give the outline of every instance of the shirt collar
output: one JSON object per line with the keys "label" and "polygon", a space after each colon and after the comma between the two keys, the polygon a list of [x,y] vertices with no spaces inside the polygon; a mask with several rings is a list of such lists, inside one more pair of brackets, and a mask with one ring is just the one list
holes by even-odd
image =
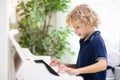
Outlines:
{"label": "shirt collar", "polygon": [[[85,42],[93,40],[93,39],[95,36],[100,34],[100,31],[96,31],[92,33]],[[84,39],[80,39],[80,43],[84,41]]]}

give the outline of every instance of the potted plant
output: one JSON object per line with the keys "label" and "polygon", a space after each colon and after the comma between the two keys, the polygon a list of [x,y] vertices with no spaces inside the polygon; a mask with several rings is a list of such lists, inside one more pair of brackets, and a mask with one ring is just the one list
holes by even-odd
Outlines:
{"label": "potted plant", "polygon": [[53,0],[55,1],[49,0],[31,0],[26,3],[24,2],[19,2],[21,3],[17,5],[16,10],[16,14],[17,18],[18,28],[21,34],[19,43],[22,47],[26,47],[29,48],[32,53],[36,55],[46,55],[58,58],[60,58],[67,52],[73,55],[75,53],[71,51],[69,47],[69,44],[66,39],[69,35],[71,32],[71,30],[67,28],[56,29],[51,23],[51,19],[54,14],[59,11],[60,11],[64,12],[68,7],[68,3],[70,3],[70,0]]}

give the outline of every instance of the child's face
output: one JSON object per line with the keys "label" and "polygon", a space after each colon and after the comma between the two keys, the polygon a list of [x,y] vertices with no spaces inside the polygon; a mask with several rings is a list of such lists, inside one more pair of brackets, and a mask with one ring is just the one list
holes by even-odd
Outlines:
{"label": "child's face", "polygon": [[75,33],[82,39],[86,39],[90,34],[91,31],[90,26],[84,25],[85,24],[76,23],[72,23],[73,28]]}

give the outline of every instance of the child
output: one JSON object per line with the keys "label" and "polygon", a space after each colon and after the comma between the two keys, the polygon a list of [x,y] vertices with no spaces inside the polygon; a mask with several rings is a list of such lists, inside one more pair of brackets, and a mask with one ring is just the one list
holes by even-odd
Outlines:
{"label": "child", "polygon": [[107,56],[106,48],[104,42],[100,34],[100,31],[95,31],[95,27],[99,26],[98,25],[98,21],[99,21],[97,16],[93,10],[87,5],[86,4],[82,4],[77,6],[67,15],[66,23],[67,22],[69,26],[73,26],[71,27],[73,28],[75,33],[79,36],[80,36],[80,50],[78,56],[78,58],[76,64],[66,64],[58,60],[54,59],[51,61],[50,65],[52,66],[58,64],[59,66],[58,72],[66,72],[70,74],[81,76],[85,79],[83,80],[106,80],[106,75],[107,59],[106,60]]}

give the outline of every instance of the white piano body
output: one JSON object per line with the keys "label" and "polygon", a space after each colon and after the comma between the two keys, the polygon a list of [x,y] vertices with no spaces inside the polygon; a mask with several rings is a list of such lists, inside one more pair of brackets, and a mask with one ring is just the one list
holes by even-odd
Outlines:
{"label": "white piano body", "polygon": [[13,55],[13,62],[14,74],[14,78],[15,76],[14,80],[83,80],[83,78],[79,76],[73,76],[64,74],[59,76],[54,75],[50,73],[44,64],[39,63],[35,63],[34,60],[42,59],[46,62],[49,63],[50,59],[50,57],[40,56],[36,56],[31,53],[28,48],[21,48],[19,44],[17,42],[15,38],[15,36],[18,32],[19,31],[15,29],[14,31],[14,29],[9,32],[9,37],[13,47],[14,47],[15,51],[16,51]]}

